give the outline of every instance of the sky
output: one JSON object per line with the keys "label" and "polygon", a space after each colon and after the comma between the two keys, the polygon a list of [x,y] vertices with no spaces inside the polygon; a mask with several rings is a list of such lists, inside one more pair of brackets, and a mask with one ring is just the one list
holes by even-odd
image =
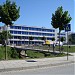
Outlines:
{"label": "sky", "polygon": [[[19,25],[33,26],[38,27],[53,28],[51,24],[52,13],[55,13],[56,9],[61,6],[63,7],[63,11],[68,11],[70,15],[72,18],[71,23],[70,21],[71,27],[71,31],[74,32],[75,32],[75,28],[74,21],[75,16],[74,13],[75,12],[74,8],[75,10],[74,6],[75,0],[10,0],[16,2],[17,6],[19,7],[20,5],[20,15],[19,19],[15,22],[13,23]],[[5,0],[0,0],[0,5],[4,3],[3,2],[7,1]],[[1,26],[5,24],[1,23],[0,23]]]}

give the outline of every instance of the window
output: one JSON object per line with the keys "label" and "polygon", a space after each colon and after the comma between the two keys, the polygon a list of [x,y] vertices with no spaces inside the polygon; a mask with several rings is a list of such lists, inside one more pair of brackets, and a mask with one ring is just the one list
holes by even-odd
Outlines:
{"label": "window", "polygon": [[25,30],[28,30],[28,27],[25,27]]}
{"label": "window", "polygon": [[25,39],[29,39],[29,37],[25,37]]}
{"label": "window", "polygon": [[14,44],[17,44],[17,41],[14,41]]}
{"label": "window", "polygon": [[28,32],[25,32],[26,35],[28,35]]}
{"label": "window", "polygon": [[10,31],[11,34],[13,34],[13,31]]}
{"label": "window", "polygon": [[28,27],[22,27],[23,30],[28,30]]}
{"label": "window", "polygon": [[16,33],[17,35],[17,31],[13,31],[15,35]]}
{"label": "window", "polygon": [[22,34],[25,34],[24,30],[23,32],[22,30]]}
{"label": "window", "polygon": [[21,35],[21,31],[17,31],[19,35],[20,33]]}
{"label": "window", "polygon": [[22,44],[24,44],[24,41],[22,41]]}
{"label": "window", "polygon": [[13,26],[10,26],[10,29],[13,29]]}
{"label": "window", "polygon": [[47,40],[51,40],[51,38],[47,38]]}
{"label": "window", "polygon": [[19,37],[15,36],[14,35],[14,39],[17,39]]}

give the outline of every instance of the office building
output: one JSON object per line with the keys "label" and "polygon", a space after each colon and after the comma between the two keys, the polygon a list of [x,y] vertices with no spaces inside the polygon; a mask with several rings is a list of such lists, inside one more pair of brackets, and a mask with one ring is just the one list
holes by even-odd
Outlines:
{"label": "office building", "polygon": [[[34,27],[22,25],[14,25],[12,26],[8,26],[8,28],[5,26],[0,27],[1,32],[3,30],[8,30],[13,37],[10,39],[7,40],[10,42],[7,42],[11,45],[28,45],[29,43],[29,41],[32,42],[30,44],[36,44],[36,45],[45,43],[45,41],[40,38],[45,37],[47,41],[48,40],[52,42],[51,40],[54,36],[55,40],[55,42],[57,42],[59,38],[59,34],[58,34],[56,29],[52,28],[53,29],[42,27]],[[61,33],[60,36],[61,37],[65,37],[66,39],[66,34],[65,33]],[[33,39],[33,40],[29,40],[29,37],[31,37],[32,35]]]}

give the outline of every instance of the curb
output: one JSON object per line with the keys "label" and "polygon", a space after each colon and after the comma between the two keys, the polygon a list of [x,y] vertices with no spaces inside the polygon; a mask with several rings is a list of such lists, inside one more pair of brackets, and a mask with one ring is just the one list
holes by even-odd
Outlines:
{"label": "curb", "polygon": [[60,63],[52,64],[40,65],[27,67],[24,67],[12,68],[0,69],[0,72],[13,71],[23,70],[32,69],[45,67],[49,67],[61,65],[66,65],[67,64],[74,63],[74,61],[68,61],[70,62],[66,62]]}

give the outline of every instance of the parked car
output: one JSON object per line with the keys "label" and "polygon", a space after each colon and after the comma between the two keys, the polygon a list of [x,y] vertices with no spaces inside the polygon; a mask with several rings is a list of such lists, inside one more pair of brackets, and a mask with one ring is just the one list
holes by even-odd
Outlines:
{"label": "parked car", "polygon": [[[58,46],[59,44],[59,42],[55,42],[57,43],[54,45]],[[60,46],[64,45],[63,44],[63,42],[60,42]]]}

